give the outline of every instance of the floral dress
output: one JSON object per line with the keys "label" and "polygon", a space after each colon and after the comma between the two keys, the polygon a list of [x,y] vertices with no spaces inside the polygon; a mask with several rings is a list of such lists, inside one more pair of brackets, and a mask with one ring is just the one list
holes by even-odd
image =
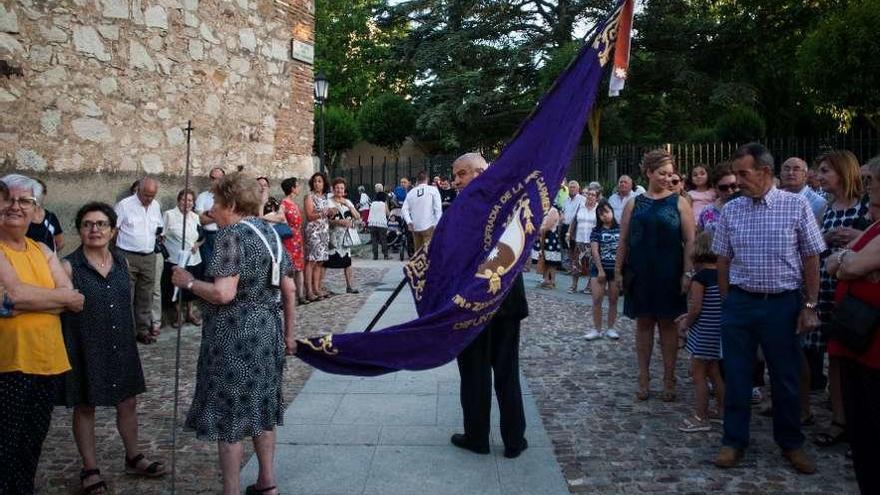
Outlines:
{"label": "floral dress", "polygon": [[283,244],[289,255],[296,271],[304,271],[303,235],[302,228],[303,219],[298,205],[286,197],[281,203],[281,207],[285,217],[286,221],[292,232],[292,236],[283,240]]}
{"label": "floral dress", "polygon": [[319,215],[318,219],[307,223],[305,231],[306,237],[306,260],[321,262],[328,260],[329,227],[329,223],[323,212],[329,207],[328,200],[323,196],[310,193],[308,197],[313,203],[315,213]]}

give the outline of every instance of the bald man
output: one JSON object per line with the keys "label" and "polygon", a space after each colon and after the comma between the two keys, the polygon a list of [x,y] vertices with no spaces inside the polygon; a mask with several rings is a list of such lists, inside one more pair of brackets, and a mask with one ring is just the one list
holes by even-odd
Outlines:
{"label": "bald man", "polygon": [[821,222],[828,202],[821,196],[812,190],[807,183],[809,167],[805,161],[797,157],[791,157],[784,161],[781,168],[780,185],[783,190],[803,196],[809,204],[818,222]]}
{"label": "bald man", "polygon": [[[519,375],[519,337],[521,320],[529,316],[522,275],[519,274],[496,314],[479,335],[460,354],[457,359],[461,378],[460,397],[463,413],[464,433],[452,434],[451,444],[478,454],[489,454],[490,416],[493,374],[500,415],[501,437],[505,446],[504,455],[508,458],[516,458],[529,446],[525,438],[525,421]],[[479,153],[468,153],[458,158],[453,164],[453,173],[456,189],[461,192],[489,166]]]}
{"label": "bald man", "polygon": [[150,177],[144,177],[139,181],[136,193],[120,201],[114,208],[118,216],[117,225],[118,230],[116,246],[127,260],[132,288],[137,337],[140,342],[147,344],[154,342],[160,326],[161,321],[154,321],[151,309],[156,278],[160,276],[156,269],[157,261],[156,245],[157,229],[164,227],[159,203],[155,199],[158,192],[158,182]]}

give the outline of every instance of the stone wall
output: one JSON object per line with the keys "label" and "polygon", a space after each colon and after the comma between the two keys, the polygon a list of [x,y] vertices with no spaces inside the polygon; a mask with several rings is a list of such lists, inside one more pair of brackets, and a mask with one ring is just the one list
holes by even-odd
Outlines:
{"label": "stone wall", "polygon": [[0,0],[0,168],[22,170],[38,176],[40,172],[118,172],[124,175],[155,174],[180,175],[184,169],[186,144],[184,128],[188,119],[193,120],[192,163],[195,175],[206,175],[208,169],[216,165],[272,177],[306,176],[314,170],[312,155],[313,118],[312,65],[290,59],[292,39],[313,44],[313,0]]}

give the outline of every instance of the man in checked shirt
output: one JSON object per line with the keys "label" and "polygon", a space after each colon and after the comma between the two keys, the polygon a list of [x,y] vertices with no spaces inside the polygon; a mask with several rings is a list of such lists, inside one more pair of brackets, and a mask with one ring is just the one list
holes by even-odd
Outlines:
{"label": "man in checked shirt", "polygon": [[815,473],[816,467],[803,448],[805,438],[800,427],[799,384],[801,361],[798,334],[819,326],[816,308],[819,286],[819,255],[826,247],[810,206],[802,196],[777,189],[774,185],[774,164],[772,155],[761,144],[751,143],[740,147],[732,157],[733,170],[743,195],[724,206],[711,249],[718,255],[718,285],[724,301],[722,313],[722,342],[726,388],[723,445],[715,460],[716,466],[724,468],[734,467],[739,463],[749,442],[750,403],[753,367],[759,343],[770,367],[774,437],[784,456],[799,473]]}

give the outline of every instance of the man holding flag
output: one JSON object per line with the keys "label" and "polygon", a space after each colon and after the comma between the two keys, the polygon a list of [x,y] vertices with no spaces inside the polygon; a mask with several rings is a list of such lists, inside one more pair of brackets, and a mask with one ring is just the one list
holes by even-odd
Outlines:
{"label": "man holding flag", "polygon": [[[505,447],[504,457],[515,458],[529,446],[524,436],[525,420],[519,375],[519,337],[521,320],[528,316],[528,311],[522,275],[519,274],[494,316],[479,335],[458,355],[457,360],[461,378],[460,397],[463,413],[464,434],[452,434],[451,441],[453,445],[480,454],[490,453],[489,443],[492,379],[494,373],[494,383],[499,406],[501,435]],[[453,164],[453,172],[456,188],[459,193],[489,166],[479,153],[468,153],[458,158]]]}

